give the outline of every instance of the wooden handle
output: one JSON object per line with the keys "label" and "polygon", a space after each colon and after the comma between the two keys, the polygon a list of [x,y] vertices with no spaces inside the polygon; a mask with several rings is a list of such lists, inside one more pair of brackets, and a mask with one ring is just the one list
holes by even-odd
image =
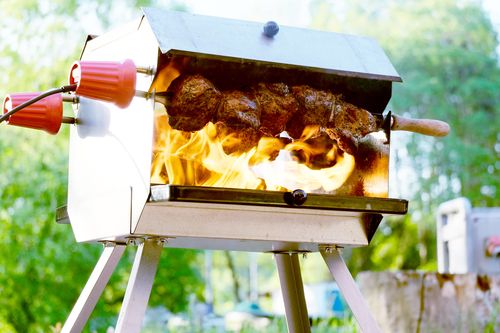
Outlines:
{"label": "wooden handle", "polygon": [[450,126],[446,122],[438,120],[428,119],[415,119],[407,118],[395,115],[392,115],[391,128],[393,130],[399,130],[413,132],[425,135],[431,136],[442,137],[448,135],[450,130]]}

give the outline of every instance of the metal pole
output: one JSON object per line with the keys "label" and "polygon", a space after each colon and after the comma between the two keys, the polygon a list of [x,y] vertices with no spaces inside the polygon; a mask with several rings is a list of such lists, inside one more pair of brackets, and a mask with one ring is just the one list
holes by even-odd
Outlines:
{"label": "metal pole", "polygon": [[298,257],[296,253],[289,254],[287,253],[276,253],[275,258],[277,265],[280,283],[284,301],[288,329],[289,333],[310,333],[310,327],[305,298]]}
{"label": "metal pole", "polygon": [[131,333],[140,332],[144,315],[146,310],[160,257],[163,246],[163,242],[157,239],[149,239],[140,244],[137,251],[125,294],[124,299],[115,330],[116,333]]}
{"label": "metal pole", "polygon": [[334,247],[321,248],[320,252],[337,284],[359,325],[363,333],[380,333],[382,332],[376,321],[372,315],[362,295],[338,250]]}
{"label": "metal pole", "polygon": [[106,244],[102,254],[79,297],[65,323],[62,329],[61,333],[74,333],[82,331],[99,298],[108,282],[110,277],[124,252],[126,246],[113,243]]}

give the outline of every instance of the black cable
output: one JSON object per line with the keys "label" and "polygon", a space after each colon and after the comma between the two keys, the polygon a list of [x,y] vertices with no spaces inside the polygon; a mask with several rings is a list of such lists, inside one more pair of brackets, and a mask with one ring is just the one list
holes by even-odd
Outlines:
{"label": "black cable", "polygon": [[0,123],[4,121],[9,119],[10,116],[23,109],[24,108],[29,106],[39,101],[40,100],[52,95],[59,93],[64,93],[77,90],[76,89],[77,85],[73,84],[74,85],[68,85],[57,88],[51,89],[25,102],[19,105],[11,110],[0,117]]}

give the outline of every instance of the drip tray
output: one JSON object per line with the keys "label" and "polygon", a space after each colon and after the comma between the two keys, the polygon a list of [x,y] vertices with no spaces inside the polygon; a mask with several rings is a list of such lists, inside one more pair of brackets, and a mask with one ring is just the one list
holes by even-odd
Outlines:
{"label": "drip tray", "polygon": [[406,214],[408,206],[408,201],[399,199],[346,196],[339,196],[323,194],[308,194],[301,190],[297,190],[290,192],[269,191],[228,188],[172,185],[152,185],[150,194],[149,202],[171,201],[209,203],[230,204],[265,206],[271,207],[300,208],[346,211],[369,213],[392,214]]}

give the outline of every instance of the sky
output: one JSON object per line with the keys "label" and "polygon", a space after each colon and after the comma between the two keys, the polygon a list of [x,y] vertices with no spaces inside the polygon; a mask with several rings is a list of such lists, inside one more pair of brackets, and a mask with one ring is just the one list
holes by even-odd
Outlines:
{"label": "sky", "polygon": [[[192,13],[197,14],[223,17],[254,21],[260,21],[265,22],[271,20],[278,22],[279,24],[306,27],[310,24],[310,14],[309,9],[311,0],[258,0],[246,1],[224,0],[185,0],[177,2],[185,4]],[[500,32],[500,0],[482,0],[485,11],[489,14],[493,24],[498,32]]]}
{"label": "sky", "polygon": [[[246,1],[224,0],[178,0],[177,3],[186,5],[189,11],[194,14],[207,15],[261,22],[266,22],[272,20],[277,22],[281,25],[285,25],[308,28],[311,20],[309,8],[312,0],[258,0]],[[482,2],[485,12],[489,14],[491,21],[499,36],[500,36],[500,0],[477,0]],[[500,43],[497,49],[497,53],[500,54]],[[332,2],[337,0],[328,0]]]}
{"label": "sky", "polygon": [[309,9],[311,0],[261,0],[245,1],[223,0],[212,0],[208,1],[198,0],[186,0],[181,3],[185,3],[192,13],[206,15],[240,19],[245,20],[266,22],[272,20],[284,25],[307,27],[310,21],[310,14]]}
{"label": "sky", "polygon": [[[311,19],[310,6],[313,0],[256,0],[248,1],[226,0],[159,0],[160,4],[168,7],[174,4],[184,5],[188,11],[194,14],[205,15],[260,22],[264,23],[271,20],[278,22],[278,24],[306,28],[310,26]],[[490,16],[493,25],[500,36],[500,0],[476,0],[482,2],[485,10]],[[86,19],[81,22],[89,34],[101,34],[105,32],[100,25],[95,15],[85,15]],[[122,14],[126,11],[126,3],[117,1],[114,12],[116,17],[113,17],[113,13],[110,13],[111,22],[121,22],[125,19]],[[88,7],[88,13],[93,13],[95,9]],[[500,55],[500,45],[498,49]],[[332,2],[337,0],[328,0]]]}

